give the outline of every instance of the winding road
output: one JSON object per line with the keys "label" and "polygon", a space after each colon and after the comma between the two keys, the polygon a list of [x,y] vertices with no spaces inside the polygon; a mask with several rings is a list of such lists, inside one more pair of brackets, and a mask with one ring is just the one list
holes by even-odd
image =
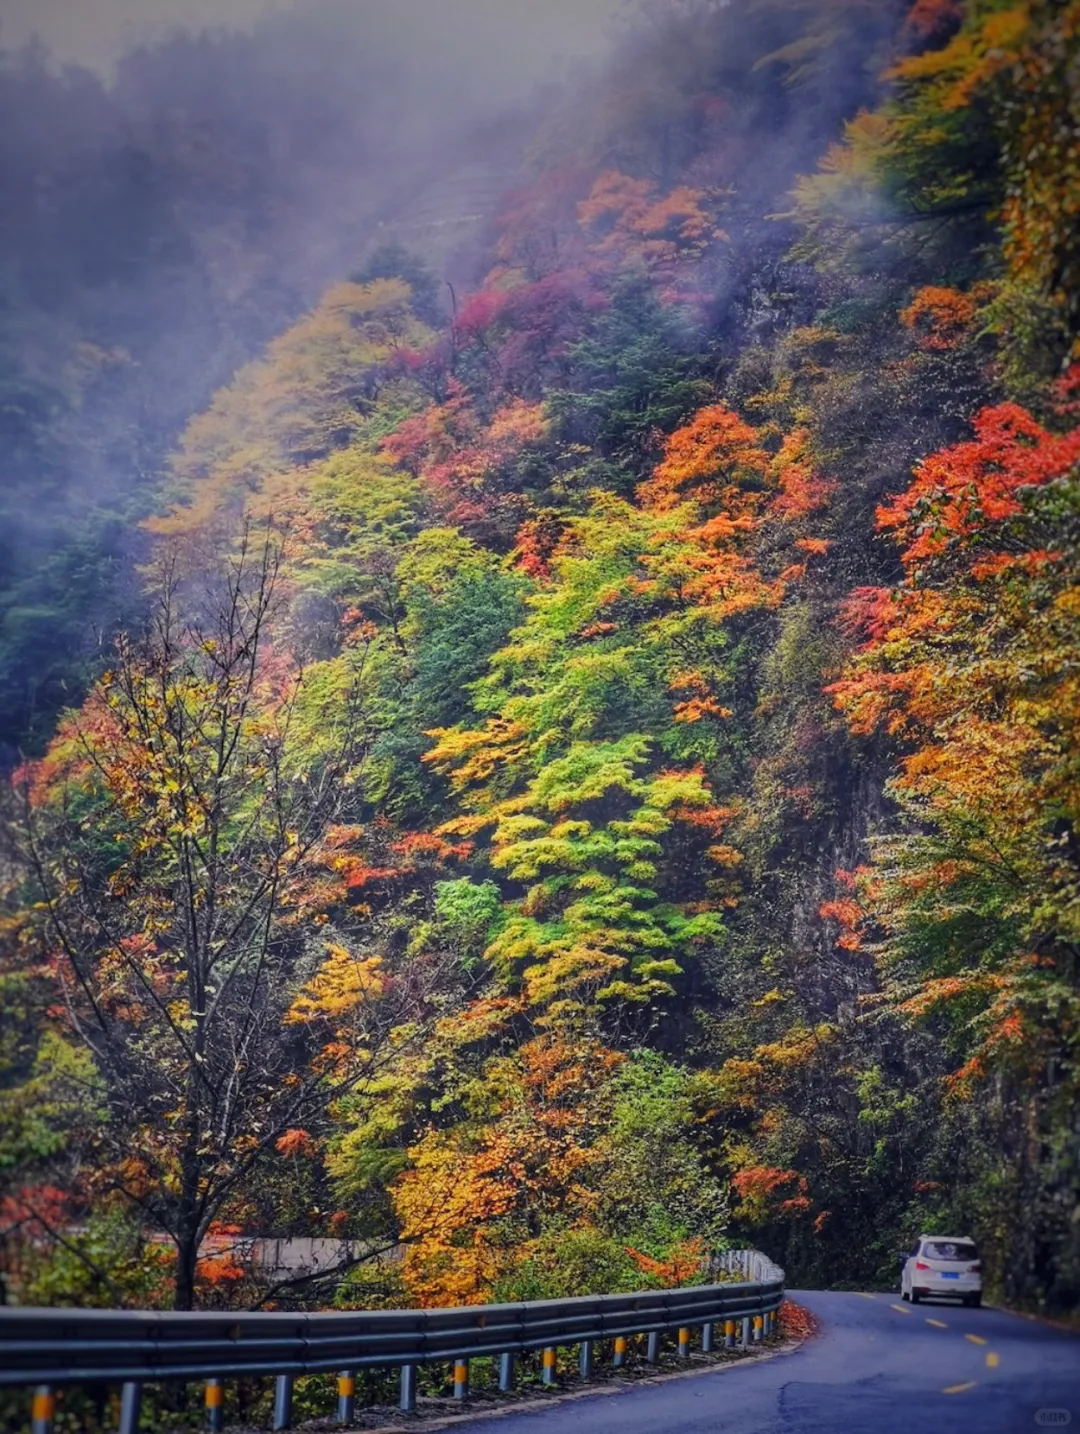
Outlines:
{"label": "winding road", "polygon": [[993,1309],[967,1309],[949,1304],[904,1305],[897,1294],[816,1293],[792,1292],[792,1297],[816,1314],[822,1331],[794,1353],[646,1385],[623,1386],[618,1393],[577,1398],[543,1409],[457,1427],[501,1434],[748,1434],[1017,1434],[1047,1428],[1080,1427],[1080,1338],[1052,1327]]}

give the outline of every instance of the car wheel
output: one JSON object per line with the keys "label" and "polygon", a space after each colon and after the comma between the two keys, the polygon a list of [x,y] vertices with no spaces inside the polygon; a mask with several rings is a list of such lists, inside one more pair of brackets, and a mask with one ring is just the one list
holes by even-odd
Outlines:
{"label": "car wheel", "polygon": [[964,1302],[967,1306],[977,1308],[981,1307],[982,1300],[981,1293],[978,1293],[966,1298]]}
{"label": "car wheel", "polygon": [[913,1304],[918,1304],[921,1298],[920,1294],[912,1287],[910,1294],[910,1302]]}
{"label": "car wheel", "polygon": [[901,1296],[902,1300],[907,1301],[909,1298],[908,1292],[901,1288]]}

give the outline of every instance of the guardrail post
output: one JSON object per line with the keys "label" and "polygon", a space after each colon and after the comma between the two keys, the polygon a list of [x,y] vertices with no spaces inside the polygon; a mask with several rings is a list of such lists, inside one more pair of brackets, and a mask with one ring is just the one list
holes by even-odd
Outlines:
{"label": "guardrail post", "polygon": [[273,1417],[273,1431],[290,1430],[292,1422],[293,1380],[292,1375],[280,1375],[276,1378]]}
{"label": "guardrail post", "polygon": [[52,1434],[55,1409],[55,1393],[50,1385],[38,1385],[35,1390],[32,1401],[32,1434]]}
{"label": "guardrail post", "polygon": [[208,1379],[205,1388],[205,1402],[206,1428],[214,1434],[220,1434],[224,1427],[224,1393],[221,1379]]}
{"label": "guardrail post", "polygon": [[[441,1361],[444,1392],[448,1372],[455,1399],[463,1407],[470,1394],[470,1360],[481,1351],[499,1356],[498,1383],[504,1393],[514,1388],[516,1369],[515,1329],[527,1343],[539,1317],[540,1327],[556,1343],[542,1347],[543,1384],[557,1386],[577,1345],[581,1380],[593,1378],[595,1362],[613,1348],[614,1370],[624,1372],[633,1346],[636,1365],[643,1355],[654,1369],[660,1357],[664,1330],[676,1336],[680,1364],[690,1360],[695,1339],[706,1356],[721,1346],[744,1353],[782,1336],[783,1271],[761,1255],[749,1262],[753,1279],[740,1287],[702,1291],[682,1308],[696,1321],[692,1326],[668,1327],[680,1305],[668,1296],[645,1291],[610,1308],[605,1300],[595,1305],[596,1325],[586,1322],[577,1300],[504,1306],[498,1327],[510,1349],[498,1347],[499,1334],[491,1330],[494,1346],[474,1343],[468,1333],[471,1320],[442,1319],[443,1331],[459,1330],[435,1357]],[[120,1393],[118,1434],[139,1434],[146,1375],[132,1368],[128,1343],[89,1315],[75,1328],[69,1316],[41,1330],[25,1347],[35,1357],[18,1360],[14,1378],[34,1394],[32,1416],[26,1420],[27,1434],[54,1434],[55,1424],[73,1416],[57,1414],[53,1386],[32,1380],[49,1380],[53,1345],[74,1341],[94,1352],[93,1369],[68,1365],[62,1384],[79,1378]],[[372,1318],[353,1322],[345,1315],[329,1336],[312,1341],[299,1336],[278,1340],[277,1368],[294,1372],[277,1377],[273,1403],[273,1430],[286,1431],[294,1422],[294,1378],[306,1368],[319,1369],[336,1376],[338,1425],[354,1424],[358,1408],[356,1362],[362,1343]],[[215,1361],[188,1366],[188,1379],[204,1386],[205,1425],[212,1434],[225,1429],[225,1382],[238,1377],[237,1370],[252,1367],[265,1342],[262,1329],[243,1330],[244,1352],[252,1357],[229,1363],[223,1346]],[[411,1362],[401,1368],[401,1410],[409,1414],[418,1404],[419,1366],[433,1356],[424,1337],[423,1311],[415,1311],[409,1325],[418,1331],[414,1339],[394,1343],[395,1354],[375,1356],[393,1366],[399,1359]],[[18,1331],[18,1312],[0,1310],[0,1361],[9,1380],[14,1366],[3,1358],[8,1334]],[[379,1318],[375,1343],[390,1341]],[[349,1359],[354,1369],[339,1370],[338,1360]],[[629,1323],[629,1330],[616,1334],[617,1320]],[[730,1256],[717,1261],[722,1268],[733,1262]],[[465,1352],[452,1358],[454,1343]],[[557,1362],[562,1348],[565,1368]],[[735,1307],[740,1315],[723,1313]]]}
{"label": "guardrail post", "polygon": [[118,1434],[138,1434],[141,1410],[142,1387],[139,1383],[125,1382],[122,1387]]}
{"label": "guardrail post", "polygon": [[349,1424],[354,1417],[355,1407],[356,1381],[354,1372],[350,1371],[343,1371],[339,1374],[337,1388],[338,1392],[337,1419],[340,1424]]}
{"label": "guardrail post", "polygon": [[417,1365],[406,1364],[401,1367],[400,1378],[400,1391],[399,1408],[401,1412],[412,1413],[416,1411],[417,1403]]}

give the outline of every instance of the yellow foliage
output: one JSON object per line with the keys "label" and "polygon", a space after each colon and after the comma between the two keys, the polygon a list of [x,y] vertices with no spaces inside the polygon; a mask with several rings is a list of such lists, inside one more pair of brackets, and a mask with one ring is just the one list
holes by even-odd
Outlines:
{"label": "yellow foliage", "polygon": [[359,1008],[375,1002],[385,993],[386,983],[382,960],[379,956],[360,958],[339,945],[328,945],[328,954],[319,971],[295,999],[286,1017],[287,1024],[305,1024],[314,1020],[340,1021],[356,1012]]}

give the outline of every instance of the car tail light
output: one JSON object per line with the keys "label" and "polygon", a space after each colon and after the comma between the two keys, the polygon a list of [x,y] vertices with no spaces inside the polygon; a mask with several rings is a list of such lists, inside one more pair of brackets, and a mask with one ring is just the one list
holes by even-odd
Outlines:
{"label": "car tail light", "polygon": [[969,1266],[969,1273],[981,1273],[981,1262],[977,1262]]}
{"label": "car tail light", "polygon": [[921,1271],[928,1271],[931,1267],[926,1263],[916,1260],[915,1269]]}

